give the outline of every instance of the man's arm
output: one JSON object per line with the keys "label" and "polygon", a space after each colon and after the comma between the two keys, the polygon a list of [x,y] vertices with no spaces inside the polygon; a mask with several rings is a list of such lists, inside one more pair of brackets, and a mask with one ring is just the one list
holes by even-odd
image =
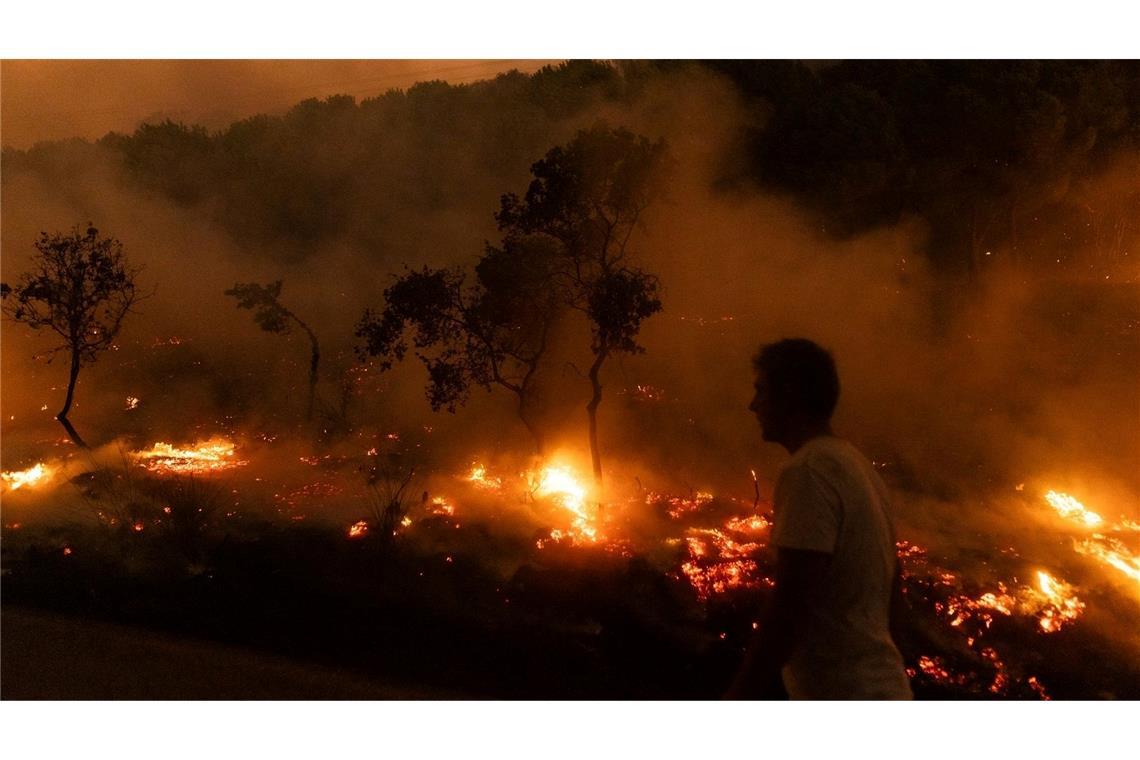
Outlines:
{"label": "man's arm", "polygon": [[831,561],[831,553],[802,549],[778,548],[774,596],[761,620],[738,673],[725,698],[733,699],[769,699],[785,697],[780,671],[802,637],[808,602],[822,594],[825,588]]}

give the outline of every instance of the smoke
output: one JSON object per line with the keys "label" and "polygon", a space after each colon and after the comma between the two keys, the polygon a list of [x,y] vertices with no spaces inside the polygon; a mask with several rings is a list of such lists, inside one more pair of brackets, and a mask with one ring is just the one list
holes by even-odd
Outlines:
{"label": "smoke", "polygon": [[[640,265],[661,275],[665,310],[647,322],[641,337],[646,353],[611,360],[606,369],[601,436],[612,483],[719,488],[750,498],[753,467],[768,492],[784,453],[762,442],[749,411],[752,355],[762,343],[790,336],[811,337],[834,352],[844,387],[835,429],[858,444],[903,494],[902,521],[928,531],[950,513],[975,531],[1016,522],[1033,493],[1056,487],[1080,493],[1105,512],[1136,516],[1140,497],[1140,410],[1137,281],[1079,282],[997,262],[972,283],[949,280],[926,267],[928,232],[917,219],[837,243],[819,220],[786,199],[751,188],[719,189],[715,183],[742,130],[758,119],[726,83],[710,75],[682,70],[657,77],[630,103],[607,102],[548,127],[547,148],[599,119],[669,141],[676,164],[666,201],[649,211],[634,247]],[[452,466],[477,452],[526,451],[527,439],[507,394],[477,392],[457,414],[431,414],[423,397],[423,369],[410,360],[386,375],[345,373],[354,366],[352,327],[366,306],[378,306],[388,277],[406,265],[472,264],[494,232],[497,192],[525,190],[528,165],[540,152],[515,165],[496,165],[494,156],[470,156],[428,167],[447,194],[434,207],[390,209],[372,198],[379,249],[348,238],[320,242],[304,258],[284,260],[271,248],[239,244],[214,223],[206,207],[179,207],[131,187],[111,162],[86,162],[63,183],[29,172],[5,172],[3,276],[8,281],[22,270],[37,233],[88,221],[120,239],[153,294],[125,324],[118,348],[83,370],[73,422],[102,438],[189,440],[222,429],[290,437],[305,401],[305,336],[266,335],[222,292],[236,282],[284,280],[282,301],[315,328],[323,344],[321,399],[334,411],[342,401],[354,427],[375,432],[433,430],[423,445]],[[67,368],[30,358],[47,346],[43,337],[6,322],[3,326],[5,468],[39,456],[35,447],[62,435],[52,417],[60,402]],[[587,352],[580,327],[568,326],[543,381],[554,445],[584,452],[586,385],[577,374]],[[268,86],[238,65],[223,83],[218,109],[232,110],[244,91]],[[413,183],[424,167],[414,145],[394,144],[394,153],[410,157],[393,182]],[[297,66],[282,66],[272,73],[287,93]],[[1089,194],[1110,192],[1119,172],[1085,188]],[[636,385],[662,389],[661,400],[638,398]],[[27,73],[5,63],[6,86]],[[141,399],[137,409],[126,409],[127,395]],[[358,198],[351,212],[366,213]]]}
{"label": "smoke", "polygon": [[0,64],[0,76],[3,80],[3,143],[5,147],[27,148],[37,142],[78,137],[94,141],[110,131],[131,132],[142,122],[156,123],[168,119],[215,129],[256,114],[281,112],[303,99],[350,93],[358,98],[375,96],[391,89],[435,79],[456,83],[482,79],[513,68],[529,73],[548,61],[401,60],[8,60]]}

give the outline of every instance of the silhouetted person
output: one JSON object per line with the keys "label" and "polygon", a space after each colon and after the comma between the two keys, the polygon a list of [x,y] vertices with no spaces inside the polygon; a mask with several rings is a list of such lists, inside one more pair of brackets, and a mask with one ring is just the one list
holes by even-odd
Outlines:
{"label": "silhouetted person", "polygon": [[739,698],[777,698],[786,694],[794,699],[910,699],[912,695],[901,657],[891,637],[889,624],[892,596],[897,594],[897,562],[886,487],[870,463],[852,444],[833,435],[829,422],[839,397],[839,380],[831,354],[807,339],[791,339],[764,346],[754,359],[755,393],[750,408],[761,424],[763,440],[781,444],[792,456],[780,472],[775,488],[772,542],[777,551],[774,597],[728,696]]}

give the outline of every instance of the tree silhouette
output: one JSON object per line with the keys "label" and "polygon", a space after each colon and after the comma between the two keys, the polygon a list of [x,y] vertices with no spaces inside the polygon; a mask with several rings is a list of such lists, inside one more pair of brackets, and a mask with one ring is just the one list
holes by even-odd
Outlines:
{"label": "tree silhouette", "polygon": [[471,387],[500,386],[516,394],[518,415],[531,435],[538,455],[544,451],[544,436],[537,419],[536,376],[547,349],[550,332],[563,307],[555,282],[553,251],[541,241],[506,241],[502,247],[488,246],[475,268],[475,283],[467,285],[467,276],[460,270],[424,268],[405,272],[384,292],[385,307],[380,311],[366,310],[355,331],[363,343],[357,349],[361,359],[379,358],[382,371],[406,357],[409,337],[417,355],[428,371],[427,397],[434,411],[445,408],[452,412],[468,398]]}
{"label": "tree silhouette", "polygon": [[664,140],[652,141],[622,128],[615,129],[599,124],[578,133],[568,145],[555,147],[531,167],[533,178],[523,199],[512,193],[503,195],[497,220],[508,241],[535,239],[553,244],[559,261],[557,269],[560,291],[568,306],[584,313],[590,323],[592,363],[587,374],[593,392],[586,407],[593,472],[597,482],[603,477],[597,434],[597,411],[602,399],[601,370],[607,358],[617,352],[641,352],[636,340],[642,321],[661,309],[656,277],[629,264],[631,236],[641,225],[642,213],[660,196],[669,160]]}
{"label": "tree silhouette", "polygon": [[320,354],[319,342],[313,330],[290,310],[280,303],[279,298],[283,283],[279,280],[263,286],[257,283],[238,283],[223,293],[236,299],[238,308],[254,310],[254,320],[264,331],[275,334],[286,335],[292,332],[294,325],[304,331],[310,342],[309,390],[306,411],[306,420],[311,420],[313,412],[319,370]]}
{"label": "tree silhouette", "polygon": [[3,314],[34,329],[48,328],[62,340],[50,350],[51,358],[59,351],[67,351],[70,359],[69,379],[64,403],[56,418],[63,426],[74,443],[83,448],[88,447],[67,418],[73,401],[76,384],[81,367],[94,362],[99,354],[111,346],[126,316],[140,297],[135,282],[140,269],[129,266],[118,239],[100,236],[97,229],[89,223],[86,228],[78,225],[69,233],[43,233],[34,244],[37,252],[32,261],[33,270],[22,274],[15,285],[0,284],[0,295],[3,299]]}

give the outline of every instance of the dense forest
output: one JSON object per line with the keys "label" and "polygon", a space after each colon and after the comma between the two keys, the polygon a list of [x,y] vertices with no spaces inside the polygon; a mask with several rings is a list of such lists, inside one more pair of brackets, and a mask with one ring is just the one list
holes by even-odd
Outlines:
{"label": "dense forest", "polygon": [[573,61],[525,75],[516,71],[470,84],[424,83],[358,102],[349,95],[303,101],[281,116],[256,115],[216,132],[181,123],[142,124],[132,135],[110,133],[92,144],[82,141],[40,144],[26,151],[4,150],[5,175],[34,171],[65,188],[68,174],[101,155],[121,167],[124,181],[182,205],[203,207],[237,242],[250,247],[271,247],[282,260],[301,260],[319,243],[338,238],[368,249],[391,248],[401,234],[393,219],[449,209],[476,190],[492,195],[524,178],[528,162],[608,106],[628,105],[672,75],[700,72],[728,81],[750,115],[723,153],[716,186],[723,193],[771,191],[788,195],[818,216],[821,230],[839,239],[914,217],[930,230],[926,253],[942,272],[972,273],[990,253],[1030,266],[1125,262],[1140,209],[1140,65],[1133,62],[1023,61],[856,61],[810,65],[795,61],[619,62]]}

